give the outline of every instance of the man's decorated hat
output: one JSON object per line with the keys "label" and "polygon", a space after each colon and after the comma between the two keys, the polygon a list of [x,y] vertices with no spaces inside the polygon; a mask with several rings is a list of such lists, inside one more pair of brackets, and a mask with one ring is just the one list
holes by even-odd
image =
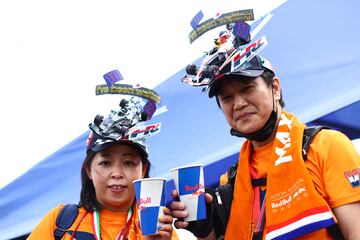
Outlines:
{"label": "man's decorated hat", "polygon": [[274,71],[269,61],[258,55],[267,45],[267,41],[265,35],[254,41],[251,39],[264,25],[271,18],[272,14],[268,15],[261,20],[252,32],[250,26],[246,21],[254,20],[252,9],[247,9],[223,14],[216,18],[212,18],[204,22],[199,24],[201,18],[195,16],[191,23],[193,29],[189,35],[190,43],[207,31],[221,25],[226,25],[226,30],[220,30],[219,37],[214,40],[215,45],[210,51],[205,53],[205,56],[199,67],[194,64],[189,64],[186,68],[186,74],[180,81],[195,87],[204,86],[203,91],[209,91],[209,97],[213,97],[216,94],[222,78],[228,75],[235,75],[247,77],[258,77],[266,70]]}

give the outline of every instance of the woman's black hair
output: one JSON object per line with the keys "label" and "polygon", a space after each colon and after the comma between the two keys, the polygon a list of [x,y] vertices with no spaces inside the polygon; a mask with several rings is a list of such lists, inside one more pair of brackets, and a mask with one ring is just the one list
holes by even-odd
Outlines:
{"label": "woman's black hair", "polygon": [[[87,174],[86,169],[90,169],[91,164],[96,153],[88,149],[86,157],[82,165],[81,172],[81,185],[82,185],[80,194],[80,198],[79,207],[83,207],[84,208],[89,212],[93,212],[95,208],[96,209],[99,209],[99,204],[96,199],[95,189],[94,186],[93,181],[89,178]],[[146,154],[144,152],[138,151],[139,155],[140,155],[143,167],[146,167],[146,171],[144,177],[145,178],[149,178],[150,165],[151,165]]]}

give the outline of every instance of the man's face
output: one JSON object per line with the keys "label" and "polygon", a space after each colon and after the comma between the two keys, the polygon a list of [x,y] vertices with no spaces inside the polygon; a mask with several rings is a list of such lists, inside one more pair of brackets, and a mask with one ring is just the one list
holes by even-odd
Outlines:
{"label": "man's face", "polygon": [[275,77],[273,86],[268,86],[262,78],[261,76],[254,79],[237,79],[235,76],[227,79],[224,79],[219,89],[217,96],[222,110],[229,125],[237,131],[246,134],[251,134],[263,127],[268,119],[273,108],[273,100],[272,91],[276,92],[273,99],[278,100],[280,97],[280,89],[279,80]]}

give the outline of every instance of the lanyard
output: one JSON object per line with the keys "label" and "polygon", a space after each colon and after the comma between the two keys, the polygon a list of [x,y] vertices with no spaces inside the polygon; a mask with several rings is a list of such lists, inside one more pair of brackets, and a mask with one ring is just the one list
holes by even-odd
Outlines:
{"label": "lanyard", "polygon": [[261,205],[260,211],[259,211],[257,220],[255,225],[254,232],[254,233],[258,233],[263,231],[264,224],[265,220],[265,206],[266,192],[264,192],[263,199]]}
{"label": "lanyard", "polygon": [[[92,215],[92,225],[93,231],[95,235],[95,239],[97,240],[101,240],[100,221],[100,215],[98,210],[96,209],[95,209]],[[121,232],[119,233],[115,239],[116,240],[124,240],[127,234],[130,227],[132,215],[133,215],[133,207],[131,206],[128,212],[127,216],[127,220],[125,225]]]}
{"label": "lanyard", "polygon": [[86,210],[85,214],[84,214],[75,228],[70,238],[70,240],[73,240],[77,231],[77,230],[79,227],[81,223],[84,219],[88,213]]}
{"label": "lanyard", "polygon": [[[265,205],[266,194],[266,190],[262,191],[259,185],[255,186],[253,186],[254,195],[253,210],[253,219],[255,222],[255,226],[253,232],[253,240],[260,239],[262,239],[263,229],[264,229],[265,217],[265,209],[266,203]],[[250,174],[252,179],[256,179],[257,177],[256,170],[252,167],[254,166],[250,166]]]}

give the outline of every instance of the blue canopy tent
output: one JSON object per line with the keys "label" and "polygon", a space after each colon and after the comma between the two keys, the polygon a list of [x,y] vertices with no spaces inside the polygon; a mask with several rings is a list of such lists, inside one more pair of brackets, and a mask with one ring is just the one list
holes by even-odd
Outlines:
{"label": "blue canopy tent", "polygon": [[[290,0],[273,12],[274,16],[259,35],[266,35],[269,45],[263,50],[262,55],[271,60],[280,78],[287,110],[294,113],[303,121],[310,125],[319,124],[339,129],[352,138],[360,138],[360,46],[356,43],[360,36],[358,25],[360,17],[356,10],[360,8],[360,2],[355,0],[347,1],[300,1]],[[162,96],[162,104],[167,106],[169,111],[153,118],[153,122],[162,121],[161,133],[148,140],[152,171],[149,175],[170,178],[169,169],[191,163],[205,163],[205,185],[216,185],[220,174],[237,160],[242,139],[230,136],[228,126],[214,99],[209,100],[206,94],[201,93],[201,88],[195,88],[181,83],[180,79],[186,73],[183,69],[154,89]],[[0,239],[12,239],[30,232],[47,211],[60,203],[75,203],[79,201],[80,183],[80,168],[85,155],[85,144],[88,134],[86,132],[32,168],[28,172],[0,190]],[[172,187],[171,181],[168,181],[168,190]]]}

